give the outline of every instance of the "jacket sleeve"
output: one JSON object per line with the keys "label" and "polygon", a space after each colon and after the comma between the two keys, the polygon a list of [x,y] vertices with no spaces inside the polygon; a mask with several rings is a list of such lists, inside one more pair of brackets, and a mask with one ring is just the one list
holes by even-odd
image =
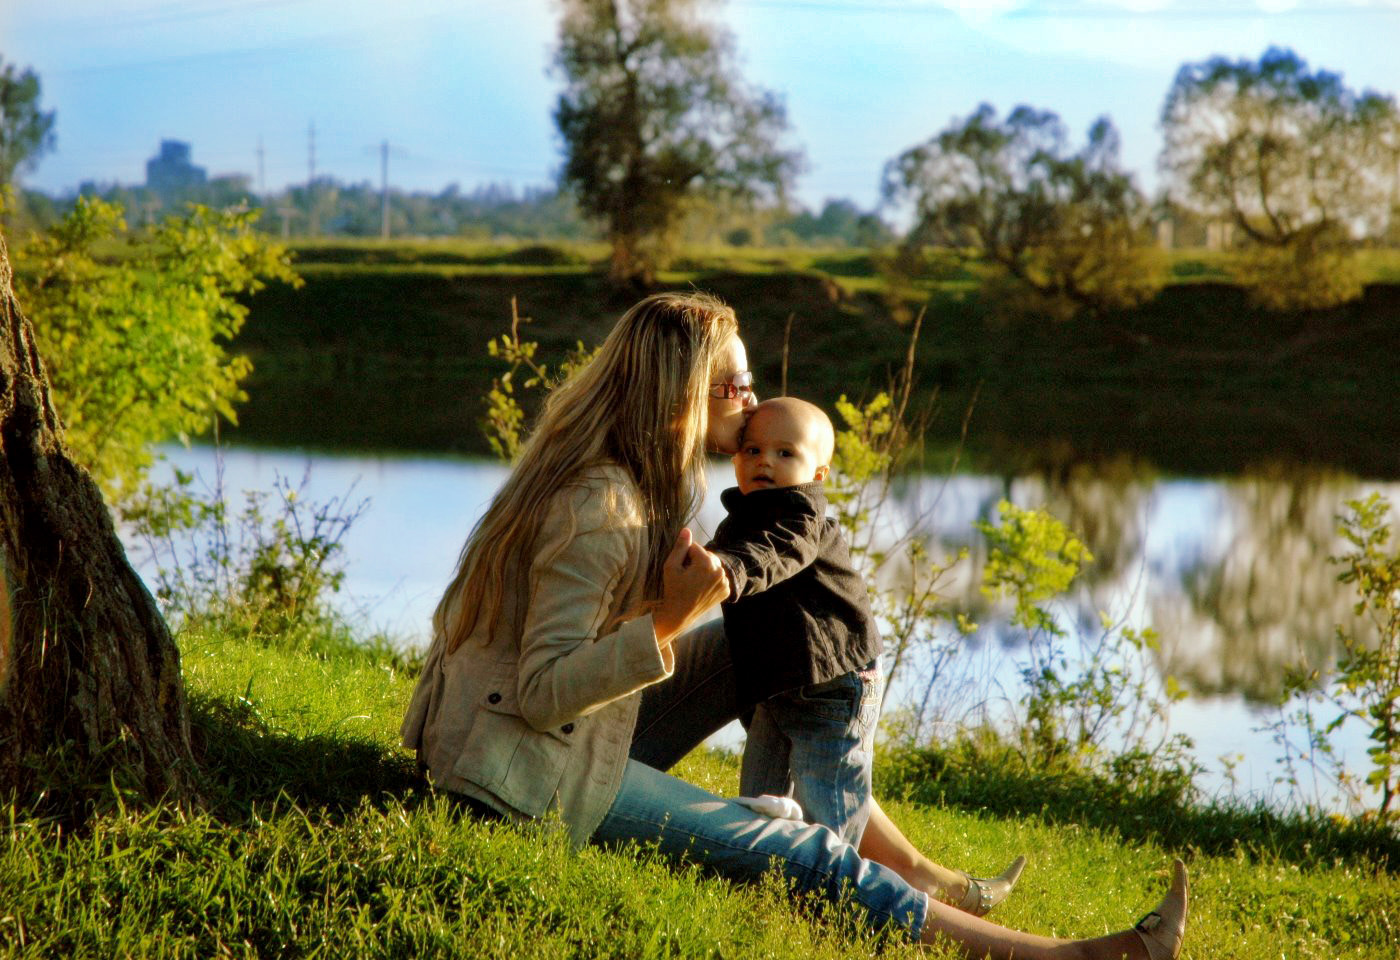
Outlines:
{"label": "jacket sleeve", "polygon": [[762,592],[800,572],[815,561],[821,549],[823,517],[813,508],[794,508],[764,524],[739,523],[732,517],[726,519],[707,548],[718,555],[730,580],[731,591],[727,603]]}
{"label": "jacket sleeve", "polygon": [[664,651],[657,642],[650,612],[619,623],[611,622],[616,593],[623,578],[634,570],[645,541],[640,521],[620,516],[605,508],[603,492],[594,486],[569,489],[556,498],[541,529],[531,570],[531,595],[521,638],[518,696],[522,718],[534,729],[543,731],[558,727],[670,675],[673,661],[668,647]]}

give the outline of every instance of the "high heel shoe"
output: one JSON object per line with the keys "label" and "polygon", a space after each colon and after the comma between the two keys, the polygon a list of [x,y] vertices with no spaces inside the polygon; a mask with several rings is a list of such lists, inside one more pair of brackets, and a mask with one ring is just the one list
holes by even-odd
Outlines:
{"label": "high heel shoe", "polygon": [[1174,875],[1170,890],[1158,906],[1135,925],[1134,929],[1145,946],[1150,960],[1176,960],[1181,950],[1185,933],[1189,886],[1186,866],[1178,859],[1173,862]]}
{"label": "high heel shoe", "polygon": [[1019,856],[998,876],[990,879],[974,878],[965,874],[967,881],[967,892],[955,906],[959,909],[979,917],[984,915],[1008,896],[1018,880],[1024,868],[1026,861],[1025,856]]}

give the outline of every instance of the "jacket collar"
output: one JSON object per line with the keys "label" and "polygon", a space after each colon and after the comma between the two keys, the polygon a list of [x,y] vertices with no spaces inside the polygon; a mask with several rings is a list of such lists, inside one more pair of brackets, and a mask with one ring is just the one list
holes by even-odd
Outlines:
{"label": "jacket collar", "polygon": [[760,489],[744,495],[737,486],[728,488],[721,493],[721,503],[729,513],[748,513],[754,511],[772,511],[789,505],[809,503],[818,515],[824,514],[827,506],[823,483],[818,480],[809,483],[788,487]]}

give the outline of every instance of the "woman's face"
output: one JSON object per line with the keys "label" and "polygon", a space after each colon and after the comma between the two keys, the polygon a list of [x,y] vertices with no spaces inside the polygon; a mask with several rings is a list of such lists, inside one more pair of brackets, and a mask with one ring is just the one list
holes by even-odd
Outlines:
{"label": "woman's face", "polygon": [[724,398],[724,385],[729,384],[737,374],[749,372],[745,347],[741,339],[735,335],[717,355],[717,366],[711,378],[708,414],[707,448],[730,456],[737,451],[745,420],[745,413],[758,403],[752,390],[740,392],[733,398]]}

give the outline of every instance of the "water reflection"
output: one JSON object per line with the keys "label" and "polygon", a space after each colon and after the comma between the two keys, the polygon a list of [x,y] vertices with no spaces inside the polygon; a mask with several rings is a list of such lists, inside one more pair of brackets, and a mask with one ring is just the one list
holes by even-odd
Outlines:
{"label": "water reflection", "polygon": [[935,554],[969,547],[970,558],[945,581],[947,597],[1005,645],[1019,639],[979,590],[985,551],[972,522],[991,517],[1002,496],[1022,507],[1044,507],[1080,535],[1095,557],[1065,601],[1069,621],[1095,630],[1101,610],[1134,626],[1154,626],[1163,639],[1159,666],[1194,694],[1233,694],[1264,703],[1278,695],[1286,669],[1299,663],[1321,668],[1335,660],[1337,626],[1366,635],[1371,626],[1353,613],[1354,588],[1337,582],[1337,567],[1328,560],[1346,548],[1336,529],[1346,500],[1377,490],[1400,502],[1400,484],[1364,483],[1329,472],[1277,471],[1236,479],[1207,481],[1156,478],[1123,462],[1094,467],[1082,466],[1015,478],[965,477],[927,478],[901,494],[900,516],[921,526]]}
{"label": "water reflection", "polygon": [[[1355,588],[1337,581],[1338,566],[1328,560],[1348,548],[1336,531],[1345,500],[1364,495],[1368,487],[1332,474],[1296,473],[1250,477],[1232,482],[1222,490],[1210,549],[1178,572],[1184,601],[1160,605],[1154,613],[1175,639],[1170,666],[1199,690],[1240,692],[1249,697],[1269,699],[1278,693],[1282,670],[1292,663],[1322,668],[1335,660],[1338,626],[1362,636],[1375,636],[1371,622],[1354,614]],[[1385,491],[1394,503],[1397,492],[1392,484]]]}

